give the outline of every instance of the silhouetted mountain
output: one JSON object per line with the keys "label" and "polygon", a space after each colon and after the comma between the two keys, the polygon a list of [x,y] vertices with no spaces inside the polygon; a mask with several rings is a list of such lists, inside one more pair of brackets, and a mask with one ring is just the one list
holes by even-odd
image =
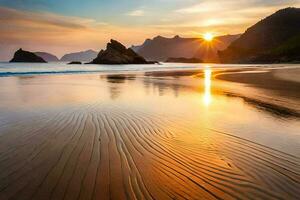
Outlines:
{"label": "silhouetted mountain", "polygon": [[218,50],[223,50],[228,47],[228,45],[239,37],[239,35],[225,35],[227,36],[222,36],[214,38],[213,42],[207,42],[200,38],[182,38],[178,36],[171,38],[167,38],[160,36],[158,36],[152,39],[147,39],[142,45],[138,46],[132,46],[131,48],[136,52],[148,60],[153,60],[164,61],[171,57],[175,58],[182,57],[189,58],[193,57],[195,58],[199,58],[205,62],[218,62],[218,56],[217,54]]}
{"label": "silhouetted mountain", "polygon": [[246,31],[241,37],[232,43],[226,50],[219,52],[219,55],[222,62],[227,63],[268,63],[287,62],[300,61],[300,8],[287,8],[278,11],[270,16],[262,20],[248,29]]}
{"label": "silhouetted mountain", "polygon": [[140,56],[131,49],[129,47],[128,49],[116,40],[111,40],[107,45],[106,50],[101,50],[98,55],[91,63],[94,64],[148,64],[151,62],[147,62],[144,58]]}
{"label": "silhouetted mountain", "polygon": [[42,58],[38,56],[31,52],[22,50],[22,48],[21,48],[15,52],[14,55],[13,59],[9,61],[12,62],[24,62],[41,63],[46,63],[46,61]]}
{"label": "silhouetted mountain", "polygon": [[96,58],[97,56],[97,52],[92,50],[86,50],[88,51],[83,51],[79,52],[71,53],[65,55],[59,60],[64,61],[70,62],[75,60],[78,61],[85,62],[89,62]]}
{"label": "silhouetted mountain", "polygon": [[45,61],[50,62],[59,62],[59,59],[54,55],[49,53],[43,52],[35,52],[33,53],[40,57],[44,59]]}
{"label": "silhouetted mountain", "polygon": [[203,61],[201,59],[197,58],[185,58],[181,57],[179,58],[168,58],[165,62],[180,63],[202,63]]}

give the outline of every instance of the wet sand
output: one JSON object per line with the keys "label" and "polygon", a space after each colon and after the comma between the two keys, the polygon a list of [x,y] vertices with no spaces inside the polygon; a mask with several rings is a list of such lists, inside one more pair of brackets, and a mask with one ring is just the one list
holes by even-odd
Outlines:
{"label": "wet sand", "polygon": [[248,99],[251,101],[260,103],[266,105],[266,107],[271,108],[278,109],[278,113],[286,114],[290,113],[292,115],[299,117],[300,115],[300,68],[289,68],[287,69],[267,69],[263,71],[259,69],[252,70],[244,72],[245,71],[237,72],[222,72],[216,73],[215,77],[218,79],[228,81],[240,83],[245,84],[251,88],[260,88],[259,93],[255,94],[248,94],[248,92],[241,92],[240,94],[236,94],[236,96],[240,96],[247,100]]}
{"label": "wet sand", "polygon": [[[182,73],[175,72],[122,75],[81,75],[18,77],[0,78],[0,199],[297,199],[300,195],[300,142],[298,110],[293,106],[280,103],[285,98],[299,106],[298,94],[289,97],[289,92],[280,93],[274,89],[255,85],[246,73],[238,76],[225,74],[214,77],[217,73],[211,70],[202,71]],[[274,107],[247,101],[245,97],[264,102],[270,97],[274,100],[268,104],[288,109],[294,112],[287,115],[275,115]],[[293,84],[288,84],[289,88],[294,88]],[[217,79],[230,80],[230,82]]]}
{"label": "wet sand", "polygon": [[[230,96],[239,97],[252,104],[259,107],[261,106],[266,108],[271,111],[274,110],[274,113],[282,114],[285,116],[300,117],[300,67],[275,68],[249,67],[247,68],[235,68],[231,69],[225,68],[226,69],[221,68],[209,69],[211,72],[212,79],[215,79],[217,89],[221,84],[222,86],[221,92],[226,95]],[[175,77],[190,76],[200,78],[204,78],[205,74],[204,73],[205,70],[200,69],[198,70],[188,70],[166,71],[150,72],[146,73],[146,76],[161,77],[161,78],[170,77]],[[192,87],[196,85],[192,83],[186,82],[186,84]],[[216,80],[223,80],[227,82],[221,82]]]}

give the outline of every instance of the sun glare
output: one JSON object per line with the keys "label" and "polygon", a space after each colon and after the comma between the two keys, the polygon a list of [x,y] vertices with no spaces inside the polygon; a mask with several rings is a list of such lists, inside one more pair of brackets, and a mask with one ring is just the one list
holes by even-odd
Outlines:
{"label": "sun glare", "polygon": [[207,106],[211,103],[212,99],[211,94],[211,84],[212,72],[209,66],[206,66],[204,70],[204,93],[203,100],[205,105]]}
{"label": "sun glare", "polygon": [[209,33],[205,33],[203,37],[205,41],[212,41],[214,37],[213,34]]}

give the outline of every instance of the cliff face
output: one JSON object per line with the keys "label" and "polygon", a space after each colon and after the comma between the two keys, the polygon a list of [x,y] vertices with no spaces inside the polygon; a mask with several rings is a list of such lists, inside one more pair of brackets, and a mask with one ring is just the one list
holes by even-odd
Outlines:
{"label": "cliff face", "polygon": [[20,48],[20,49],[16,51],[12,60],[9,61],[12,62],[24,62],[41,63],[46,63],[46,61],[42,58],[38,56],[31,52],[25,51]]}
{"label": "cliff face", "polygon": [[76,60],[77,61],[85,62],[89,62],[96,58],[97,56],[97,52],[92,50],[88,50],[86,51],[78,52],[66,54],[59,60],[63,61],[68,62]]}
{"label": "cliff face", "polygon": [[34,52],[34,54],[42,58],[47,62],[59,62],[59,59],[54,55],[49,53],[43,52]]}
{"label": "cliff face", "polygon": [[147,39],[142,45],[138,46],[133,46],[132,49],[140,55],[149,60],[165,61],[169,58],[178,58],[182,57],[187,58],[198,58],[206,62],[218,62],[218,53],[217,55],[218,50],[223,50],[228,47],[231,42],[237,39],[241,35],[226,35],[224,36],[217,37],[211,42],[206,42],[200,38],[184,38],[176,36],[172,38],[167,38],[160,36],[158,36],[152,39]]}
{"label": "cliff face", "polygon": [[123,45],[119,42],[115,40],[111,40],[107,45],[107,46],[106,50],[101,50],[98,55],[91,63],[94,64],[150,64],[145,59],[136,53],[131,49],[130,48],[128,49]]}
{"label": "cliff face", "polygon": [[228,63],[261,63],[284,62],[291,62],[299,59],[300,55],[299,51],[300,47],[300,8],[287,8],[278,11],[270,16],[262,20],[250,28],[238,39],[231,44],[226,50],[219,52],[221,62]]}

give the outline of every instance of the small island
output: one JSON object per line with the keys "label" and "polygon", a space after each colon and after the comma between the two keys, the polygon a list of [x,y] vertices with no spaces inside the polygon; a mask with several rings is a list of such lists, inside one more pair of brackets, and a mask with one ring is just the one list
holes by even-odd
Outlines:
{"label": "small island", "polygon": [[44,59],[31,52],[22,50],[22,48],[21,48],[15,52],[14,55],[13,59],[10,60],[10,62],[22,62],[39,63],[47,63]]}
{"label": "small island", "polygon": [[83,63],[79,61],[72,61],[67,64],[69,65],[81,65]]}
{"label": "small island", "polygon": [[157,62],[147,61],[146,60],[146,59],[134,52],[131,48],[127,48],[119,42],[115,40],[112,39],[107,45],[106,50],[101,50],[98,55],[90,64],[154,64]]}
{"label": "small island", "polygon": [[197,58],[188,58],[180,57],[178,58],[169,58],[164,62],[173,63],[202,63],[203,61],[201,59]]}

